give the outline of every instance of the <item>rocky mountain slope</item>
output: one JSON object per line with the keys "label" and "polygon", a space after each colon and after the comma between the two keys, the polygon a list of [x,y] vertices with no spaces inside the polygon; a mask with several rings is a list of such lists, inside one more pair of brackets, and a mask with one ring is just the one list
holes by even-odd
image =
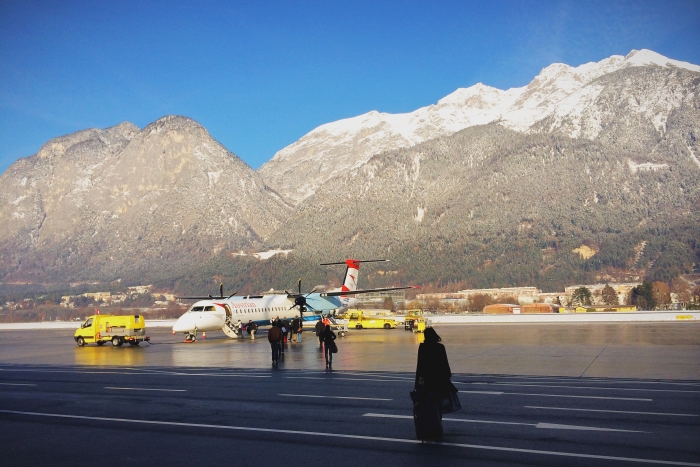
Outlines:
{"label": "rocky mountain slope", "polygon": [[[526,86],[505,91],[480,84],[464,89],[460,89],[431,105],[406,114],[390,114],[373,111],[363,115],[322,125],[280,151],[258,171],[269,184],[292,203],[298,204],[316,192],[322,184],[333,178],[363,165],[373,155],[383,151],[410,146],[473,126],[496,122],[508,128],[521,132],[562,130],[572,137],[595,138],[601,130],[599,119],[604,117],[596,103],[604,87],[599,80],[613,75],[616,71],[637,68],[700,72],[700,66],[669,59],[649,50],[632,51],[628,56],[613,56],[596,63],[589,63],[576,67],[556,63],[547,67]],[[658,128],[662,128],[670,111],[678,106],[682,93],[668,88],[663,81],[654,84],[660,91],[661,102],[653,103],[654,96],[648,95],[652,105],[626,105],[633,114],[641,114]]]}
{"label": "rocky mountain slope", "polygon": [[[575,106],[561,99],[550,114],[525,131],[511,129],[500,120],[407,148],[379,153],[355,168],[320,185],[316,192],[301,203],[291,223],[299,227],[296,231],[273,234],[270,241],[309,257],[328,251],[360,256],[387,255],[401,260],[393,267],[408,280],[422,282],[470,281],[473,286],[533,284],[552,290],[577,279],[592,280],[608,271],[634,269],[638,274],[666,280],[700,263],[700,169],[698,135],[700,131],[700,73],[683,68],[652,65],[620,68],[590,81],[580,93],[590,97],[585,103],[579,97]],[[585,260],[574,251],[584,244],[596,254]]]}
{"label": "rocky mountain slope", "polygon": [[[292,286],[302,274],[310,287],[336,277],[333,270],[324,276],[317,263],[351,257],[390,257],[390,268],[362,277],[364,286],[394,283],[444,284],[458,282],[471,286],[536,285],[546,290],[559,290],[566,284],[585,283],[620,272],[666,280],[700,265],[700,67],[667,59],[647,50],[573,68],[558,63],[544,69],[527,87],[503,91],[481,85],[457,91],[433,105],[405,115],[370,114],[321,126],[278,154],[257,173],[213,139],[198,123],[183,117],[165,117],[141,130],[128,122],[105,130],[86,130],[50,141],[35,155],[18,161],[0,177],[0,277],[2,282],[159,281],[166,288],[201,292],[222,278],[233,288],[250,292]],[[249,253],[277,249],[294,251],[287,255],[258,260]]]}
{"label": "rocky mountain slope", "polygon": [[288,205],[248,166],[218,143],[195,121],[183,117],[165,117],[140,130],[129,122],[104,130],[93,129],[50,140],[36,155],[17,161],[0,178],[0,274],[8,281],[55,280],[111,280],[138,275],[164,275],[207,259],[216,254],[260,244],[278,228],[290,212]]}

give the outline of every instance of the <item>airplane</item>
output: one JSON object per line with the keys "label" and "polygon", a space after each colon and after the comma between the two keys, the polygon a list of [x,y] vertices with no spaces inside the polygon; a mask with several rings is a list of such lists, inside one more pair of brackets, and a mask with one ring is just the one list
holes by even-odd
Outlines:
{"label": "airplane", "polygon": [[[221,330],[229,337],[240,337],[235,333],[234,323],[239,320],[247,324],[250,320],[259,325],[269,325],[276,316],[284,316],[296,307],[303,321],[317,321],[324,313],[351,306],[356,300],[352,295],[376,292],[417,288],[413,286],[366,289],[357,289],[360,263],[385,262],[389,260],[359,260],[349,259],[343,262],[321,263],[322,266],[345,264],[347,266],[343,284],[340,289],[316,294],[315,289],[305,295],[301,290],[301,279],[299,279],[297,293],[286,292],[263,295],[250,295],[242,296],[232,295],[224,297],[222,283],[219,297],[176,297],[180,299],[199,299],[176,322],[173,327],[173,333],[185,333],[187,342],[195,342],[197,332],[204,332]],[[309,309],[315,313],[310,316],[303,316]]]}

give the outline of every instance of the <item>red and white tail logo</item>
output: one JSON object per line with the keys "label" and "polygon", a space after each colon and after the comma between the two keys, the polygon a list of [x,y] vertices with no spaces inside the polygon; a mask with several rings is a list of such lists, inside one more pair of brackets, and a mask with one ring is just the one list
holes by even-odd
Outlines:
{"label": "red and white tail logo", "polygon": [[351,259],[345,261],[347,267],[344,282],[341,289],[343,291],[353,291],[357,290],[357,284],[359,272],[360,261]]}
{"label": "red and white tail logo", "polygon": [[[357,290],[357,286],[359,275],[359,271],[360,261],[351,259],[345,261],[347,267],[343,284],[340,291],[353,291]],[[342,295],[340,299],[343,304],[347,306],[349,303],[351,297]]]}

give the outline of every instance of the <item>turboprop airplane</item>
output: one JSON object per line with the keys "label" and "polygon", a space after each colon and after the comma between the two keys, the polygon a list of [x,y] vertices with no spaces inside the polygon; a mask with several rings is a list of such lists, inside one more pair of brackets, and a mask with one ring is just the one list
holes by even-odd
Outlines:
{"label": "turboprop airplane", "polygon": [[[304,295],[301,290],[301,279],[299,279],[297,293],[286,292],[263,295],[252,295],[242,296],[232,295],[225,297],[223,293],[223,285],[220,285],[220,297],[177,297],[181,299],[194,299],[199,300],[191,306],[189,310],[178,319],[173,327],[173,333],[186,333],[186,341],[195,341],[197,332],[217,331],[222,330],[228,337],[239,337],[234,330],[234,324],[239,320],[247,324],[250,320],[259,325],[269,325],[276,316],[284,316],[295,308],[299,308],[299,314],[304,321],[317,321],[322,314],[352,305],[355,301],[354,295],[375,292],[416,288],[412,286],[368,289],[357,289],[360,263],[385,262],[389,260],[359,260],[349,259],[343,262],[321,263],[322,266],[343,264],[347,266],[343,284],[340,289],[316,294],[315,289]],[[313,311],[311,315],[303,315],[309,310]]]}

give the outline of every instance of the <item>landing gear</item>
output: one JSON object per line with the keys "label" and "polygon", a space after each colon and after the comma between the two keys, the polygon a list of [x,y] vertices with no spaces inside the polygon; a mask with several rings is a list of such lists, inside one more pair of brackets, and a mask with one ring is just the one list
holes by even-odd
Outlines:
{"label": "landing gear", "polygon": [[187,333],[184,343],[192,343],[196,342],[196,340],[197,328],[195,327],[194,331],[191,331]]}

